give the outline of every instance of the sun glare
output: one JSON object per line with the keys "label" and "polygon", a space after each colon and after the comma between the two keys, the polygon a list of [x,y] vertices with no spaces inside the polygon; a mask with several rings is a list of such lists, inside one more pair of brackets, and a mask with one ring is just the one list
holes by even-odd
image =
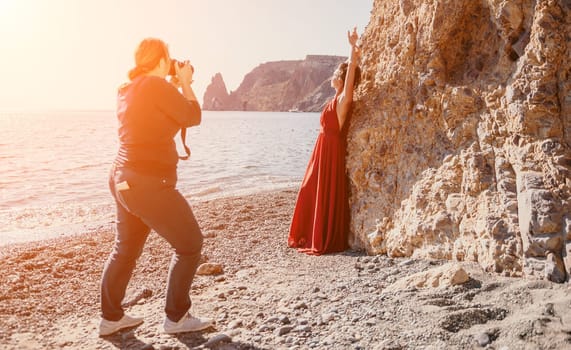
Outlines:
{"label": "sun glare", "polygon": [[46,23],[44,19],[50,15],[51,8],[48,4],[37,1],[26,0],[22,1],[14,0],[0,0],[0,39],[7,48],[16,48],[27,47],[41,44],[42,34],[50,30],[45,27]]}
{"label": "sun glare", "polygon": [[2,33],[7,29],[11,28],[16,21],[17,16],[14,15],[21,6],[22,5],[18,6],[18,2],[15,0],[0,0],[0,28],[2,28]]}
{"label": "sun glare", "polygon": [[14,0],[0,0],[0,26],[5,28],[9,28],[15,26],[17,27],[22,24],[23,17],[27,17],[29,13],[34,11],[34,7],[36,7],[33,1],[27,0],[22,1]]}

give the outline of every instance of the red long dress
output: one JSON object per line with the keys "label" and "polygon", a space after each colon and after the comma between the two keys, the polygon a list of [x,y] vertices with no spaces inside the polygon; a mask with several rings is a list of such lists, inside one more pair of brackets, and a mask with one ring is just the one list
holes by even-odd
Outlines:
{"label": "red long dress", "polygon": [[321,128],[303,180],[299,191],[288,238],[288,246],[296,248],[301,252],[314,255],[344,251],[348,248],[349,207],[348,202],[346,184],[345,156],[346,150],[346,127],[340,130],[336,110],[338,99],[334,98],[327,104],[322,113],[320,120]]}

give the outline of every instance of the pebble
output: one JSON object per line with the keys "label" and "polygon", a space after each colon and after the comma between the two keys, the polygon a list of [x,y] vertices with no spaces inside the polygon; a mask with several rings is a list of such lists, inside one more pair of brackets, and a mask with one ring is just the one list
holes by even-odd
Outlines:
{"label": "pebble", "polygon": [[332,302],[336,302],[340,301],[344,299],[344,297],[340,295],[336,295],[338,296],[331,297],[329,300]]}
{"label": "pebble", "polygon": [[406,259],[408,260],[405,260],[399,263],[398,266],[404,267],[412,265],[414,262],[414,260],[410,259]]}
{"label": "pebble", "polygon": [[553,316],[555,315],[554,304],[552,303],[547,303],[545,306],[543,313],[543,315]]}
{"label": "pebble", "polygon": [[304,302],[300,302],[302,303],[299,303],[295,305],[294,305],[293,309],[296,310],[303,309],[307,309],[308,307],[306,303]]}
{"label": "pebble", "polygon": [[279,317],[277,316],[272,316],[274,317],[270,317],[267,321],[266,319],[266,323],[275,323],[279,321]]}
{"label": "pebble", "polygon": [[203,263],[197,268],[196,275],[219,275],[223,273],[223,267],[221,264],[213,263]]}
{"label": "pebble", "polygon": [[303,333],[310,332],[311,332],[311,327],[308,325],[299,325],[292,330],[295,332]]}
{"label": "pebble", "polygon": [[215,335],[208,340],[203,346],[207,348],[211,348],[217,346],[221,343],[224,342],[228,342],[226,343],[232,342],[232,338],[231,338],[227,335],[223,333]]}
{"label": "pebble", "polygon": [[[146,311],[144,325],[121,333],[110,344],[108,340],[92,341],[85,348],[103,348],[123,343],[130,349],[159,349],[164,350],[209,348],[219,350],[246,349],[424,349],[428,350],[465,348],[466,342],[473,346],[510,350],[506,347],[498,348],[496,344],[506,344],[508,333],[505,328],[511,327],[515,338],[520,329],[499,320],[493,324],[499,329],[499,340],[482,331],[470,333],[469,327],[454,336],[440,326],[443,318],[470,308],[475,308],[478,304],[515,302],[523,298],[507,293],[500,297],[480,288],[468,290],[452,289],[435,290],[425,289],[383,292],[383,286],[388,285],[387,280],[396,280],[427,266],[418,260],[389,259],[385,257],[354,258],[341,255],[308,258],[284,247],[283,241],[278,242],[272,232],[268,236],[279,248],[267,256],[253,250],[252,266],[241,262],[243,256],[232,251],[224,261],[222,255],[211,251],[211,256],[223,261],[228,270],[222,275],[210,278],[198,278],[193,288],[193,306],[199,314],[214,318],[218,324],[212,330],[173,337],[160,334],[157,329],[163,317],[161,310],[163,282],[149,288],[155,293],[141,305],[134,305],[132,312]],[[559,310],[559,304],[549,305],[549,300],[541,300],[541,304],[536,304],[538,312],[545,314],[533,324],[526,325],[525,341],[534,342],[552,336],[555,322],[545,322]],[[357,277],[353,265],[357,259],[363,277]],[[79,342],[70,343],[64,339],[60,345],[78,348]],[[96,324],[89,327],[90,334],[82,339],[92,339]],[[568,332],[569,326],[557,324],[557,331]],[[290,265],[289,259],[302,261],[305,265]],[[445,299],[454,303],[448,305],[438,305],[437,301]],[[226,238],[226,232],[220,232],[215,239]],[[504,282],[498,284],[498,289],[512,290],[504,288]],[[29,333],[30,341],[34,339],[34,333]],[[370,273],[380,268],[380,273]],[[144,344],[138,340],[155,343]],[[259,240],[260,245],[267,241]]]}
{"label": "pebble", "polygon": [[214,232],[209,231],[204,233],[203,234],[204,238],[216,238],[217,234]]}
{"label": "pebble", "polygon": [[320,300],[316,300],[312,302],[311,305],[312,308],[315,308],[322,304],[322,301]]}
{"label": "pebble", "polygon": [[326,313],[321,315],[321,319],[323,323],[329,323],[329,322],[334,320],[335,319],[335,315],[332,313]]}
{"label": "pebble", "polygon": [[286,326],[282,326],[275,330],[275,334],[281,336],[290,332],[293,328],[293,327],[288,325]]}
{"label": "pebble", "polygon": [[484,347],[491,343],[491,341],[489,335],[486,333],[481,333],[477,335],[476,334],[475,339],[479,346]]}
{"label": "pebble", "polygon": [[243,321],[241,320],[234,320],[228,324],[228,328],[231,329],[235,329],[241,327],[243,325]]}

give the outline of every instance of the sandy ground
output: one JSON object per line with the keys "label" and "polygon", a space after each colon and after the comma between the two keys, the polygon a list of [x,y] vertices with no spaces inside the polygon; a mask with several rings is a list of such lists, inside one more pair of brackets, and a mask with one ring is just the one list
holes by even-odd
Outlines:
{"label": "sandy ground", "polygon": [[217,325],[205,331],[174,336],[162,334],[164,288],[171,249],[155,234],[151,235],[131,282],[125,302],[128,314],[145,316],[143,325],[103,338],[98,337],[99,306],[98,297],[101,270],[112,245],[113,235],[111,227],[73,237],[0,247],[0,349],[352,349],[571,349],[571,292],[566,285],[510,278],[486,274],[474,264],[465,263],[460,266],[469,276],[468,282],[457,285],[440,284],[437,288],[406,283],[409,277],[457,265],[447,262],[370,256],[354,251],[318,257],[303,255],[285,245],[296,193],[293,189],[249,196],[219,199],[192,206],[206,236],[202,260],[223,266],[222,274],[196,276],[192,289],[193,313],[214,318]]}

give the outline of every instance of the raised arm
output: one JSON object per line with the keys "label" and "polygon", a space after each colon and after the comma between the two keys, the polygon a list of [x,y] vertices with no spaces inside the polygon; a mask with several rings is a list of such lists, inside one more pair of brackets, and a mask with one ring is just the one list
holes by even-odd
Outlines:
{"label": "raised arm", "polygon": [[356,68],[360,57],[360,49],[357,43],[359,37],[357,33],[356,26],[351,33],[348,30],[348,40],[351,47],[351,52],[348,64],[343,90],[338,99],[337,114],[340,128],[342,128],[352,104],[353,98],[355,75]]}
{"label": "raised arm", "polygon": [[180,77],[180,83],[182,90],[182,94],[190,101],[198,101],[193,90],[191,86],[193,79],[194,68],[193,67],[188,60],[183,62],[184,63],[182,67],[175,65],[176,73],[177,71],[177,77]]}
{"label": "raised arm", "polygon": [[[177,92],[174,97],[168,100],[164,99],[167,105],[162,108],[167,111],[167,115],[173,118],[182,127],[188,127],[200,124],[202,115],[200,106],[191,85],[193,81],[194,68],[189,61],[184,61],[182,65],[175,65],[176,72],[177,74],[171,77],[170,84],[175,87]],[[185,99],[180,99],[180,93],[181,92]]]}

